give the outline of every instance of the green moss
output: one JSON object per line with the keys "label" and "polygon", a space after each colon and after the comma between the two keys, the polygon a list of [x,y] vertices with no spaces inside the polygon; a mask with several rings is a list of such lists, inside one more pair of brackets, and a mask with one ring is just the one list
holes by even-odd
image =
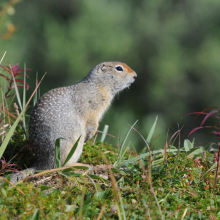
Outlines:
{"label": "green moss", "polygon": [[92,165],[105,164],[107,163],[112,164],[116,161],[118,153],[118,149],[117,147],[113,147],[107,143],[97,142],[96,144],[92,144],[92,141],[90,141],[85,144],[82,155],[79,161],[80,162],[86,163]]}

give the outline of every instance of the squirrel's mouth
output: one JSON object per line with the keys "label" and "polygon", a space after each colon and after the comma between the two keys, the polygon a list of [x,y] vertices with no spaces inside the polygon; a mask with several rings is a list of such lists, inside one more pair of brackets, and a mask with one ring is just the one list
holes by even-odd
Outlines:
{"label": "squirrel's mouth", "polygon": [[133,82],[129,82],[131,83],[128,83],[126,87],[129,89],[130,89],[130,87]]}
{"label": "squirrel's mouth", "polygon": [[136,80],[133,80],[128,83],[126,84],[129,86]]}

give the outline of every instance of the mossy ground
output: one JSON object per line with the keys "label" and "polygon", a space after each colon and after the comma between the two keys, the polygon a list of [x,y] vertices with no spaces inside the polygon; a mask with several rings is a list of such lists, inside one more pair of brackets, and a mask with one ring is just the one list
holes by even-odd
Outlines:
{"label": "mossy ground", "polygon": [[[53,175],[50,181],[50,185],[42,184],[36,184],[31,180],[16,185],[16,187],[10,187],[6,184],[2,185],[0,189],[0,219],[124,219],[124,215],[128,219],[162,219],[161,212],[164,219],[220,219],[220,186],[219,182],[214,189],[215,170],[209,168],[215,163],[213,154],[206,152],[206,154],[200,154],[188,157],[190,152],[183,152],[178,155],[175,153],[168,153],[165,160],[162,154],[155,154],[150,166],[148,158],[143,159],[129,164],[125,167],[112,168],[115,181],[112,179],[108,166],[113,164],[117,160],[118,154],[118,148],[101,142],[94,144],[88,142],[85,146],[80,162],[91,165],[95,167],[101,164],[107,165],[104,174],[108,177],[104,179],[97,174],[92,174],[86,173],[86,170],[47,174],[49,177]],[[152,182],[153,192],[150,186]]]}

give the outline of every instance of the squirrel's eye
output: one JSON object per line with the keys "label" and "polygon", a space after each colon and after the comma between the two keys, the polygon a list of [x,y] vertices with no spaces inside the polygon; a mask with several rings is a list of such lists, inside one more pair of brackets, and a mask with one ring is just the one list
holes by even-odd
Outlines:
{"label": "squirrel's eye", "polygon": [[114,68],[118,71],[123,71],[123,68],[121,66],[117,66]]}

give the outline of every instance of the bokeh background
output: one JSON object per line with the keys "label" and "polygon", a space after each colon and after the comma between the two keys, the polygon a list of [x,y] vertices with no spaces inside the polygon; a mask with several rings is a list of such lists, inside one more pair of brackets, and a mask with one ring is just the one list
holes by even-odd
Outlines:
{"label": "bokeh background", "polygon": [[[96,64],[105,61],[121,61],[126,63],[137,72],[138,76],[131,88],[120,93],[116,98],[100,124],[99,131],[106,124],[110,125],[109,132],[116,138],[106,138],[110,143],[117,144],[119,135],[121,140],[129,128],[128,124],[132,124],[139,118],[136,129],[146,138],[157,114],[158,120],[155,136],[156,138],[152,144],[153,148],[163,147],[166,139],[167,131],[169,138],[176,130],[184,125],[181,134],[181,141],[188,137],[189,131],[200,124],[202,117],[195,120],[192,115],[184,116],[188,113],[201,111],[209,106],[219,106],[220,88],[220,0],[123,0],[119,1],[113,0],[7,0],[0,0],[0,56],[7,51],[3,64],[7,65],[7,61],[13,64],[20,62],[20,68],[25,62],[30,69],[28,82],[30,85],[29,96],[35,87],[35,77],[37,71],[40,79],[44,72],[48,72],[39,89],[42,94],[53,88],[74,84],[83,79]],[[204,142],[215,141],[215,135],[205,136],[210,130],[202,131],[202,130],[189,137],[190,141],[195,138],[198,145]],[[136,132],[132,131],[129,138],[135,147],[139,148],[144,147],[144,143]],[[213,124],[211,118],[206,125]]]}

